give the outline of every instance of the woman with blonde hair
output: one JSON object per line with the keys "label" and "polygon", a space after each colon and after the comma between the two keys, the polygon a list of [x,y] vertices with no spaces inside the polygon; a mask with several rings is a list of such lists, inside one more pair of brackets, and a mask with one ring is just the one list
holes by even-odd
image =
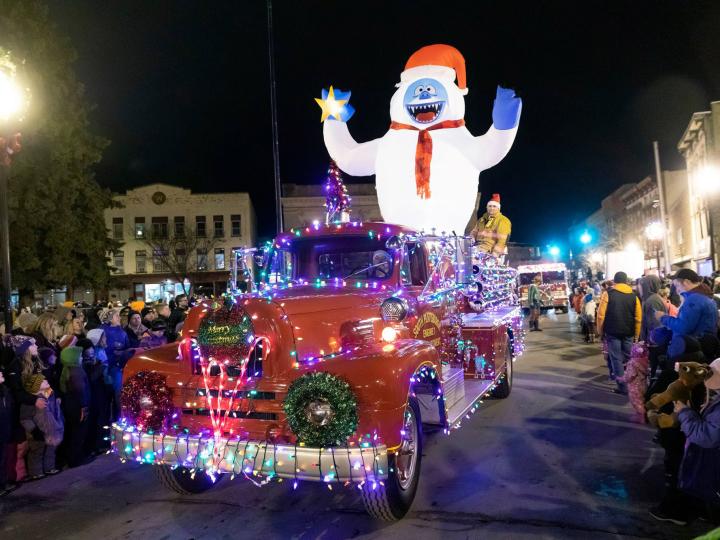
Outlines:
{"label": "woman with blonde hair", "polygon": [[60,325],[54,315],[46,312],[40,315],[36,323],[31,330],[31,335],[35,340],[36,344],[40,347],[50,347],[56,350],[56,343],[61,333]]}

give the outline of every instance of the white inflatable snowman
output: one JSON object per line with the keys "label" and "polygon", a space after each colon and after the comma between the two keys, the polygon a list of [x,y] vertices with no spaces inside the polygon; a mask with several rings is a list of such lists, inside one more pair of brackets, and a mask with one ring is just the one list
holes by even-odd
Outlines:
{"label": "white inflatable snowman", "polygon": [[391,126],[388,132],[380,138],[364,143],[357,143],[350,134],[346,122],[353,113],[349,105],[343,114],[335,113],[324,122],[324,141],[330,155],[342,170],[353,176],[376,175],[376,186],[380,210],[385,221],[403,225],[419,230],[463,234],[474,210],[480,172],[495,165],[507,154],[515,138],[521,110],[521,101],[512,91],[498,87],[493,110],[493,124],[483,136],[474,137],[464,125],[466,82],[464,58],[457,49],[448,45],[437,44],[421,48],[411,56],[406,65],[390,103]]}

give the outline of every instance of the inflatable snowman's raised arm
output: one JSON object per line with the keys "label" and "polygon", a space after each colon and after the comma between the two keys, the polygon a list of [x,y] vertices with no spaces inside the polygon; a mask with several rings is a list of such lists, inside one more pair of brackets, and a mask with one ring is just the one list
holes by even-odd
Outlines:
{"label": "inflatable snowman's raised arm", "polygon": [[375,165],[380,138],[363,143],[356,142],[351,135],[345,122],[329,119],[323,125],[323,133],[325,145],[330,155],[342,171],[354,176],[367,176],[375,174]]}

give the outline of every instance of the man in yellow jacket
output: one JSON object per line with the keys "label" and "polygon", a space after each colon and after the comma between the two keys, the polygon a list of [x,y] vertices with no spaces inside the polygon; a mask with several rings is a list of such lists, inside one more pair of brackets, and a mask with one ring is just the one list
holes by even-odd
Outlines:
{"label": "man in yellow jacket", "polygon": [[486,211],[476,224],[471,233],[476,245],[480,251],[497,255],[501,255],[505,253],[506,244],[511,232],[511,221],[500,212],[500,194],[493,194],[490,200],[487,204]]}
{"label": "man in yellow jacket", "polygon": [[633,341],[637,341],[640,334],[642,318],[642,310],[640,300],[627,283],[628,279],[625,272],[617,272],[614,277],[614,286],[601,296],[597,316],[597,325],[598,333],[606,340],[611,370],[617,385],[616,393],[627,394],[627,384],[619,379],[624,376],[624,367],[630,357]]}

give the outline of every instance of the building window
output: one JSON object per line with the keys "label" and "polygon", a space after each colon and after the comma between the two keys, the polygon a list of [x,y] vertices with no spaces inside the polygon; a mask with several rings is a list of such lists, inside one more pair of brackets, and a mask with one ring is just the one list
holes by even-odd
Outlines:
{"label": "building window", "polygon": [[207,249],[203,248],[197,248],[197,271],[206,271],[208,264]]}
{"label": "building window", "polygon": [[168,238],[168,217],[151,217],[152,225],[152,234],[154,239],[164,239]]}
{"label": "building window", "polygon": [[196,216],[196,236],[200,238],[205,238],[207,234],[206,225],[206,216]]}
{"label": "building window", "polygon": [[677,243],[678,245],[682,245],[684,241],[682,228],[678,228],[677,231]]}
{"label": "building window", "polygon": [[123,217],[114,217],[112,222],[113,224],[113,239],[118,240],[123,240],[124,236],[123,227]]}
{"label": "building window", "polygon": [[214,231],[214,238],[220,238],[224,237],[224,219],[222,215],[213,215]]}
{"label": "building window", "polygon": [[136,273],[147,273],[146,262],[146,250],[138,250],[135,252],[136,264]]}
{"label": "building window", "polygon": [[231,215],[231,237],[241,237],[241,215]]}
{"label": "building window", "polygon": [[124,274],[124,253],[121,249],[113,253],[113,259],[114,273],[120,274]]}
{"label": "building window", "polygon": [[225,270],[225,252],[224,248],[215,248],[214,252],[215,266],[215,270]]}
{"label": "building window", "polygon": [[157,249],[153,251],[153,272],[157,273],[162,272],[167,272],[168,270],[167,260],[168,252],[162,249]]}
{"label": "building window", "polygon": [[135,217],[135,238],[142,239],[146,238],[145,217]]}
{"label": "building window", "polygon": [[185,220],[184,216],[175,216],[174,219],[174,233],[176,238],[184,238],[185,234]]}

